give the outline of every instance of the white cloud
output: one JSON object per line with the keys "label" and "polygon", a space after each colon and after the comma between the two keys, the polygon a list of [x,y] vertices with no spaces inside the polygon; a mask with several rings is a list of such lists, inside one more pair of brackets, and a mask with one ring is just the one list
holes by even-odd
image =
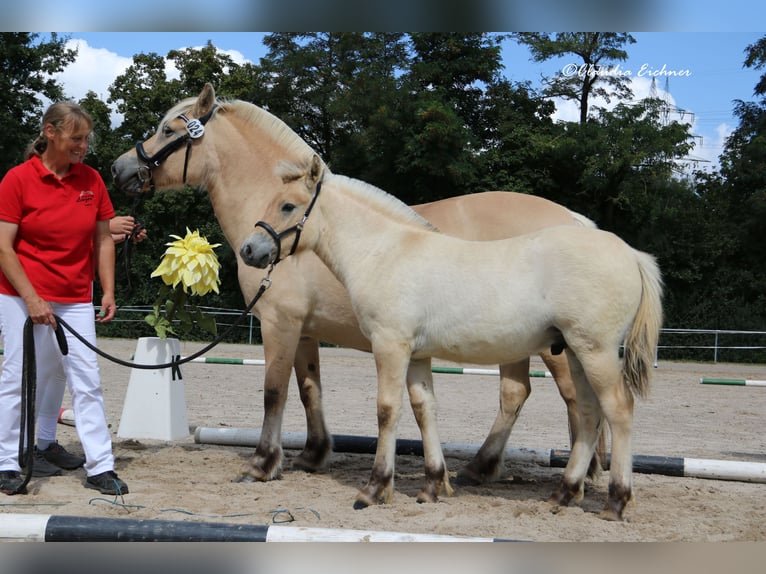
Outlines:
{"label": "white cloud", "polygon": [[76,49],[78,53],[75,61],[55,76],[64,86],[66,94],[70,98],[78,100],[84,97],[88,91],[93,91],[105,102],[108,97],[108,88],[119,74],[123,74],[132,63],[132,58],[122,57],[108,50],[90,47],[84,40],[76,39],[70,39],[65,46],[69,49]]}
{"label": "white cloud", "polygon": [[[66,48],[78,50],[75,61],[67,66],[63,72],[53,75],[64,87],[65,97],[75,100],[80,100],[90,91],[95,92],[101,101],[107,103],[109,96],[109,86],[133,64],[133,57],[127,57],[121,56],[107,49],[91,47],[84,39],[69,39],[66,44]],[[220,53],[228,55],[234,62],[241,65],[249,61],[242,53],[236,50],[219,50]],[[173,61],[166,60],[165,72],[168,79],[178,79],[180,75]],[[108,104],[112,110],[112,126],[120,125],[123,119],[121,115],[115,112],[113,104]],[[197,46],[190,49],[200,50],[206,46]],[[178,50],[186,49],[179,46]]]}
{"label": "white cloud", "polygon": [[[67,66],[65,70],[53,76],[64,86],[65,97],[78,100],[85,97],[88,91],[92,91],[112,109],[112,125],[116,126],[122,123],[123,117],[114,111],[114,104],[108,104],[109,92],[108,88],[112,85],[117,77],[123,74],[133,63],[133,57],[124,57],[103,48],[93,48],[85,41],[81,39],[69,39],[66,44],[66,48],[78,50],[75,61]],[[169,79],[176,79],[180,76],[173,62],[166,61],[165,73]]]}

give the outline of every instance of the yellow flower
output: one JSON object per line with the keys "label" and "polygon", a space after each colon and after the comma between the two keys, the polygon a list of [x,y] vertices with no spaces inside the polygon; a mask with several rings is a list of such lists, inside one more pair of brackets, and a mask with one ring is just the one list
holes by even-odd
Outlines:
{"label": "yellow flower", "polygon": [[166,244],[168,248],[165,252],[159,265],[152,273],[151,277],[160,276],[165,284],[175,287],[180,283],[186,292],[187,287],[193,294],[204,295],[212,290],[219,294],[218,284],[220,283],[219,274],[220,264],[213,250],[221,244],[209,244],[206,238],[200,236],[198,230],[192,232],[187,228],[187,235],[183,238],[176,235],[170,235],[177,240]]}

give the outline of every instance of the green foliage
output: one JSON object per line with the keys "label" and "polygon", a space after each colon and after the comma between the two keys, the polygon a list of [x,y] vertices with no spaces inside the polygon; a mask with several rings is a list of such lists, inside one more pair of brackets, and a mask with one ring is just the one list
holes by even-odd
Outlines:
{"label": "green foliage", "polygon": [[2,32],[0,36],[0,98],[0,134],[0,178],[9,169],[22,161],[24,152],[40,131],[40,120],[45,110],[41,96],[53,101],[65,99],[62,86],[50,76],[63,70],[75,59],[76,52],[65,48],[66,39],[52,32],[48,41],[42,41],[39,34]]}
{"label": "green foliage", "polygon": [[193,331],[195,327],[199,327],[213,337],[217,336],[217,325],[214,317],[205,313],[190,299],[180,284],[175,287],[162,284],[152,307],[153,312],[145,316],[144,320],[154,329],[158,337],[164,339],[169,335],[179,337],[186,337]]}
{"label": "green foliage", "polygon": [[602,73],[605,69],[627,59],[627,53],[624,49],[624,45],[635,43],[635,39],[629,33],[600,32],[576,33],[568,32],[555,34],[541,33],[519,33],[515,35],[519,42],[528,46],[534,61],[540,62],[567,55],[577,58],[577,73],[566,73],[562,71],[546,81],[545,95],[552,97],[560,97],[577,101],[580,106],[580,123],[584,124],[587,120],[589,111],[589,101],[594,97],[603,97],[608,103],[614,96],[624,100],[632,96],[628,78],[617,74]]}

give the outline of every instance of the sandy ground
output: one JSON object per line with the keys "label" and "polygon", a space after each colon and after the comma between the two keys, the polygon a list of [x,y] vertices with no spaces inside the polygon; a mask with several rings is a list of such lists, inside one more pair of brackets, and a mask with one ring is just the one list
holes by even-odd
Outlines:
{"label": "sandy ground", "polygon": [[[130,493],[123,497],[104,496],[83,487],[84,470],[66,472],[59,477],[31,479],[28,496],[2,497],[0,513],[32,513],[101,517],[237,523],[438,534],[534,541],[622,541],[667,542],[766,541],[766,484],[634,473],[635,502],[627,508],[624,523],[605,522],[597,517],[606,499],[607,475],[587,485],[583,504],[559,509],[544,502],[558,482],[563,469],[507,461],[502,480],[478,487],[456,487],[454,495],[434,504],[418,504],[415,500],[423,475],[421,457],[397,456],[394,502],[359,511],[351,508],[358,489],[368,480],[373,455],[334,453],[324,473],[309,474],[290,468],[297,451],[287,450],[282,480],[252,484],[231,482],[243,461],[253,453],[255,447],[197,444],[193,434],[173,442],[117,436],[130,370],[100,358],[108,419],[113,433],[116,469],[129,485]],[[635,404],[634,454],[766,463],[766,387],[700,385],[700,377],[766,379],[766,366],[659,362],[649,399]],[[193,427],[261,428],[263,398],[262,367],[187,363],[182,368],[189,425]],[[354,350],[322,349],[322,371],[327,419],[334,434],[375,436],[375,378],[372,357]],[[481,444],[497,409],[497,380],[491,376],[435,374],[442,442]],[[530,397],[511,436],[511,445],[549,449],[569,449],[564,405],[551,379],[535,378]],[[283,430],[305,433],[305,420],[293,380]],[[249,345],[220,345],[207,356],[262,359],[262,348]],[[104,339],[99,342],[104,351],[128,361],[135,350],[135,341]],[[81,452],[75,428],[59,424],[59,441],[72,451]],[[408,407],[399,426],[399,438],[421,438]],[[196,343],[182,343],[182,355],[189,355],[203,346]],[[452,476],[466,461],[448,458]],[[541,362],[533,361],[532,369],[545,369]]]}

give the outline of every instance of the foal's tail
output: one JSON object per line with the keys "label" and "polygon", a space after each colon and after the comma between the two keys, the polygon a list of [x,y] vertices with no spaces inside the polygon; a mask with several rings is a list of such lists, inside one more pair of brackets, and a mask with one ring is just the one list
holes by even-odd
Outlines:
{"label": "foal's tail", "polygon": [[624,343],[623,368],[623,379],[634,395],[644,398],[648,395],[650,378],[663,318],[662,301],[663,284],[660,271],[655,259],[652,255],[636,250],[636,257],[642,284],[642,295],[635,317]]}

